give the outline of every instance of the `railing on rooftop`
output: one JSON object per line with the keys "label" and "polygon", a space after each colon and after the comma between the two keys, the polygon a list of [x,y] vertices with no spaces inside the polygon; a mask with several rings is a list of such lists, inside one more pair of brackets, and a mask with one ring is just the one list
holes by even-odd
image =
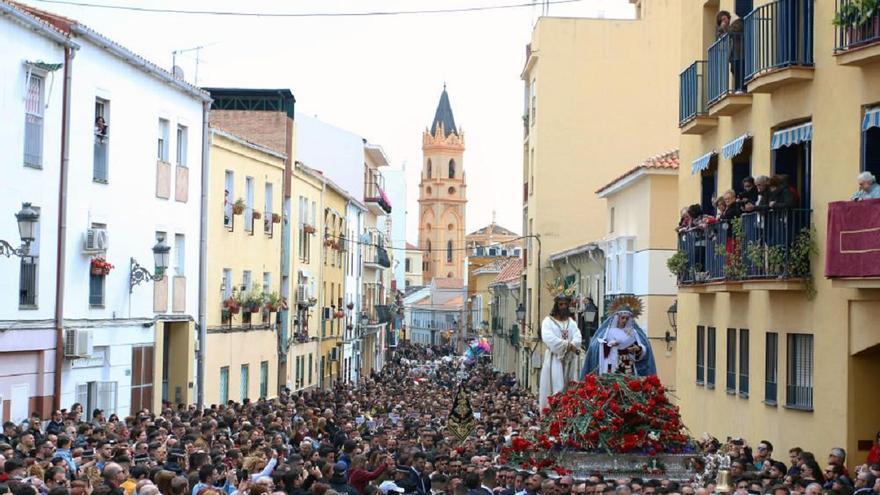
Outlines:
{"label": "railing on rooftop", "polygon": [[857,0],[836,0],[835,19],[839,21],[835,23],[835,51],[842,51],[860,47],[880,41],[880,9],[875,9],[871,12],[860,8],[861,3]]}
{"label": "railing on rooftop", "polygon": [[708,105],[713,104],[731,92],[740,92],[744,90],[744,77],[743,36],[742,32],[730,32],[722,36],[711,45],[708,51]]}
{"label": "railing on rooftop", "polygon": [[680,73],[679,126],[683,125],[697,116],[706,115],[708,105],[707,94],[707,79],[706,75],[707,67],[707,62],[703,60],[696,61]]}
{"label": "railing on rooftop", "polygon": [[813,66],[813,34],[814,0],[777,0],[758,7],[744,17],[744,34],[745,78],[747,82],[766,71],[793,66]]}
{"label": "railing on rooftop", "polygon": [[810,274],[809,258],[812,252],[811,209],[780,209],[744,214],[740,219],[741,233],[737,234],[734,222],[723,221],[711,224],[704,228],[695,228],[679,233],[679,250],[686,257],[685,268],[679,276],[679,285],[699,284],[723,281],[803,278]]}

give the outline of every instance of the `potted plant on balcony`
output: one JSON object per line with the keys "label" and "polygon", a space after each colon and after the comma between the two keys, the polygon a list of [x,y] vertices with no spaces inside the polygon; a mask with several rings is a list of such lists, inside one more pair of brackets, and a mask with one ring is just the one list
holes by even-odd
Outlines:
{"label": "potted plant on balcony", "polygon": [[307,224],[303,224],[303,231],[307,234],[314,234],[316,231],[315,227],[311,225],[306,223]]}
{"label": "potted plant on balcony", "polygon": [[281,223],[282,219],[282,217],[280,214],[276,213],[272,213],[271,218],[272,216],[272,223],[276,223],[275,224]]}
{"label": "potted plant on balcony", "polygon": [[238,198],[233,204],[232,209],[234,215],[239,215],[243,213],[246,207],[246,205],[243,199],[242,198]]}
{"label": "potted plant on balcony", "polygon": [[245,312],[254,313],[258,313],[263,305],[263,295],[256,290],[254,290],[246,296],[243,304],[242,305]]}
{"label": "potted plant on balcony", "polygon": [[677,278],[681,278],[686,273],[687,265],[687,254],[683,251],[678,251],[667,260],[667,267],[672,274]]}
{"label": "potted plant on balcony", "polygon": [[99,257],[91,258],[90,265],[90,274],[98,276],[104,276],[109,275],[110,271],[115,267],[111,263],[107,262],[104,258]]}
{"label": "potted plant on balcony", "polygon": [[222,309],[229,312],[231,314],[238,314],[240,311],[242,302],[240,297],[236,295],[233,295],[223,301],[222,305]]}
{"label": "potted plant on balcony", "polygon": [[281,305],[282,299],[277,292],[273,292],[265,296],[265,301],[266,309],[270,312],[277,312],[281,309]]}
{"label": "potted plant on balcony", "polygon": [[252,216],[254,220],[258,220],[262,218],[262,213],[259,211],[255,210],[252,212]]}
{"label": "potted plant on balcony", "polygon": [[877,11],[880,7],[880,0],[852,0],[839,7],[832,22],[836,26],[844,29],[846,34],[845,45],[850,47],[880,36],[880,16]]}

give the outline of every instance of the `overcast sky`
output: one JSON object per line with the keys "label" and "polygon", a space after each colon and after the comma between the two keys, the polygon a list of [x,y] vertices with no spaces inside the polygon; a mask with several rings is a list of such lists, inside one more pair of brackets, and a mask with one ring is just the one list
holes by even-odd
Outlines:
{"label": "overcast sky", "polygon": [[[490,222],[495,209],[499,224],[521,233],[523,85],[519,77],[524,61],[524,52],[541,7],[476,12],[402,16],[278,18],[145,13],[56,4],[35,0],[24,0],[28,4],[74,18],[166,68],[171,68],[172,51],[202,45],[197,84],[207,86],[290,88],[297,99],[297,110],[361,135],[384,148],[395,166],[408,166],[408,238],[414,243],[417,230],[417,188],[421,158],[421,134],[433,116],[442,86],[446,82],[456,122],[466,135],[465,169],[468,181],[467,231],[472,231]],[[225,0],[71,0],[93,3],[193,10],[268,12],[353,12],[451,8],[524,3],[528,0],[253,0],[246,2]],[[628,0],[583,0],[574,3],[550,5],[551,16],[630,17],[633,9]],[[195,76],[195,51],[177,57],[190,83]]]}

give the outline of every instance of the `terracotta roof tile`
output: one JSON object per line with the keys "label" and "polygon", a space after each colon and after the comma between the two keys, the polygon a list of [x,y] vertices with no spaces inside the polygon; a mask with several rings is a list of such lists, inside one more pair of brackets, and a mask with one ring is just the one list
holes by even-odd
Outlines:
{"label": "terracotta roof tile", "polygon": [[463,280],[459,278],[434,278],[434,286],[439,289],[448,289],[463,288],[464,286]]}
{"label": "terracotta roof tile", "polygon": [[411,243],[407,242],[406,243],[406,249],[411,250],[418,250],[419,248],[415,245]]}
{"label": "terracotta roof tile", "polygon": [[511,282],[512,281],[517,280],[521,277],[523,268],[523,262],[521,258],[514,258],[506,260],[508,261],[492,283],[494,284]]}
{"label": "terracotta roof tile", "polygon": [[654,169],[677,170],[679,167],[679,150],[676,149],[665,153],[653,156],[619,176],[607,184],[596,191],[597,194],[609,188],[619,181],[640,170],[645,169]]}

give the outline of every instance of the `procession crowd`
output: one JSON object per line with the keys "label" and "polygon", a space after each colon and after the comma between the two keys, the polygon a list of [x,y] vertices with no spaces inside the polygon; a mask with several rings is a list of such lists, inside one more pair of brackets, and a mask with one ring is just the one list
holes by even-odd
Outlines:
{"label": "procession crowd", "polygon": [[[537,431],[541,425],[535,398],[509,375],[496,372],[483,362],[462,370],[448,349],[420,347],[403,342],[386,368],[352,385],[336,384],[332,390],[285,391],[276,399],[214,405],[200,412],[194,407],[167,407],[157,414],[142,410],[127,418],[107,417],[98,409],[87,419],[78,403],[69,410],[57,410],[47,422],[35,414],[24,424],[5,423],[0,438],[0,494],[29,495],[393,495],[400,493],[420,495],[650,495],[661,494],[706,495],[723,487],[653,478],[606,479],[598,472],[583,480],[541,471],[530,472],[496,463],[503,447],[518,435]],[[880,448],[872,449],[873,463],[847,472],[844,451],[835,448],[822,466],[811,453],[792,448],[789,466],[775,459],[770,442],[758,442],[754,451],[740,439],[732,439],[724,445],[709,437],[700,445],[705,452],[721,449],[732,456],[731,473],[737,495],[758,494],[781,495],[880,495]],[[460,442],[445,425],[460,383],[470,400],[474,421],[472,435]],[[701,457],[694,456],[695,472],[700,470]]]}

